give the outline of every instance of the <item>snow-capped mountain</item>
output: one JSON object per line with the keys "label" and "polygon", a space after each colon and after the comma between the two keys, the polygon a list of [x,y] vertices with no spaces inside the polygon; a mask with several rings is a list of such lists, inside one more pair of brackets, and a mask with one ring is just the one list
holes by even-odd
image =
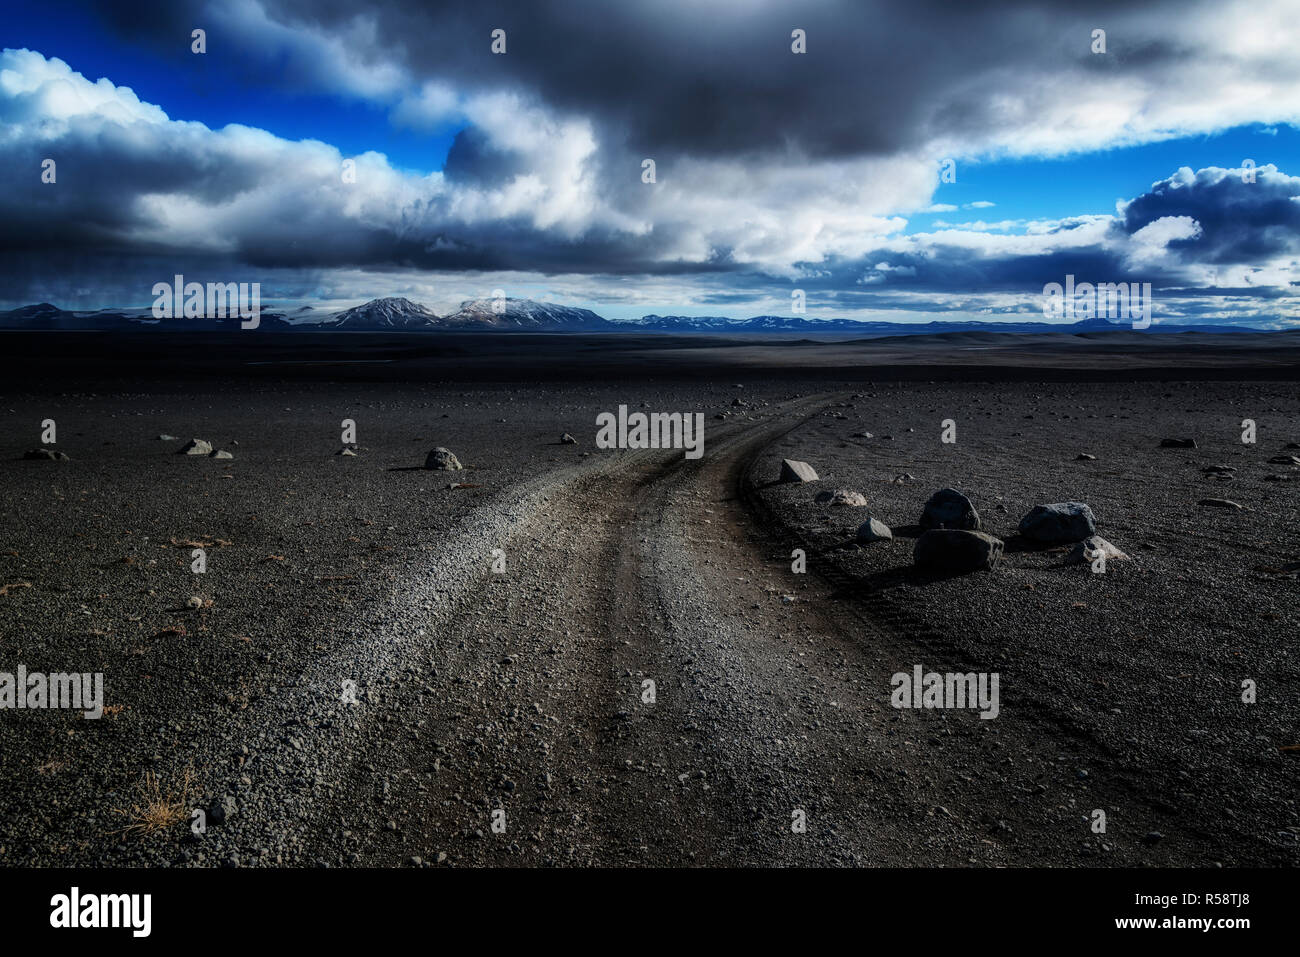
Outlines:
{"label": "snow-capped mountain", "polygon": [[373,300],[339,313],[326,325],[330,328],[341,329],[389,330],[414,330],[435,327],[439,320],[437,316],[422,305],[403,297],[388,297]]}
{"label": "snow-capped mountain", "polygon": [[589,310],[524,299],[476,299],[463,302],[457,312],[443,319],[441,325],[448,329],[518,331],[610,331],[619,327]]}

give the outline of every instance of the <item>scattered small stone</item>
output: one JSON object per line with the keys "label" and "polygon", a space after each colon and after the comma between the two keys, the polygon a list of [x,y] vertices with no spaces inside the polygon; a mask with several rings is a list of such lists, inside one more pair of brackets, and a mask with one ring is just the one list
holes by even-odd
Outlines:
{"label": "scattered small stone", "polygon": [[177,441],[178,437],[167,434],[160,434],[157,436],[157,440],[162,441]]}
{"label": "scattered small stone", "polygon": [[1142,839],[1143,843],[1149,845],[1155,844],[1164,839],[1164,835],[1158,831],[1150,831]]}
{"label": "scattered small stone", "polygon": [[796,460],[784,459],[781,465],[780,482],[784,483],[818,481],[818,476],[815,470],[808,463]]}
{"label": "scattered small stone", "polygon": [[869,542],[891,540],[893,539],[892,529],[884,523],[873,517],[860,525],[856,533],[856,541],[861,542]]}
{"label": "scattered small stone", "polygon": [[214,801],[207,810],[207,819],[209,823],[220,825],[225,824],[230,817],[234,816],[236,805],[233,796],[226,796]]}
{"label": "scattered small stone", "polygon": [[870,439],[874,438],[873,434],[865,431],[863,432],[854,433],[851,437],[855,438]]}
{"label": "scattered small stone", "polygon": [[344,447],[334,454],[338,455],[355,457],[358,454],[352,448]]}
{"label": "scattered small stone", "polygon": [[224,450],[216,450],[210,453],[209,457],[216,459],[233,459],[234,457],[231,452]]}
{"label": "scattered small stone", "polygon": [[25,452],[22,459],[29,460],[70,461],[70,458],[63,452],[42,447]]}
{"label": "scattered small stone", "polygon": [[1076,457],[1076,461],[1091,461],[1096,460],[1096,456],[1088,453],[1079,453]]}
{"label": "scattered small stone", "polygon": [[952,488],[944,488],[934,493],[926,503],[919,521],[921,527],[927,529],[951,529],[978,530],[981,526],[980,518],[971,501],[963,494]]}
{"label": "scattered small stone", "polygon": [[424,468],[430,470],[462,470],[463,466],[454,454],[444,447],[438,447],[428,453]]}
{"label": "scattered small stone", "polygon": [[209,456],[213,451],[213,446],[208,442],[201,439],[191,439],[186,445],[179,450],[177,454],[183,454],[195,456]]}
{"label": "scattered small stone", "polygon": [[1160,443],[1160,447],[1165,448],[1171,448],[1194,449],[1198,447],[1195,439],[1189,438],[1180,439],[1178,438],[1163,438]]}
{"label": "scattered small stone", "polygon": [[192,596],[186,600],[186,608],[193,610],[197,610],[201,608],[203,604],[203,602],[201,598],[197,596]]}
{"label": "scattered small stone", "polygon": [[1240,504],[1230,500],[1214,498],[1206,498],[1198,501],[1198,506],[1222,508],[1233,510],[1239,510],[1243,507]]}
{"label": "scattered small stone", "polygon": [[577,444],[577,439],[566,431],[560,438],[560,443],[568,445],[571,444]]}
{"label": "scattered small stone", "polygon": [[948,572],[964,572],[995,568],[1003,555],[1004,544],[1000,539],[983,532],[962,529],[936,528],[925,532],[917,539],[913,555],[914,562],[919,567]]}
{"label": "scattered small stone", "polygon": [[859,507],[868,505],[865,497],[857,491],[845,489],[837,489],[833,491],[823,491],[816,496],[815,500],[816,504],[835,506],[850,506]]}
{"label": "scattered small stone", "polygon": [[1205,474],[1229,474],[1237,471],[1236,467],[1221,465],[1211,465],[1202,468],[1201,472]]}
{"label": "scattered small stone", "polygon": [[1047,545],[1067,544],[1080,541],[1096,533],[1095,517],[1088,505],[1078,502],[1067,502],[1036,506],[1019,522],[1019,531],[1021,535],[1037,543]]}
{"label": "scattered small stone", "polygon": [[1300,457],[1292,455],[1281,455],[1272,457],[1267,461],[1270,464],[1300,465]]}

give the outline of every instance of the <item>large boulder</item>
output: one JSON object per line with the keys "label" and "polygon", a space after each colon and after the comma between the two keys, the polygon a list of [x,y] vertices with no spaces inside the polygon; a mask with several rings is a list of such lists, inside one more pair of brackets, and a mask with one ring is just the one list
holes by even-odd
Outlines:
{"label": "large boulder", "polygon": [[438,447],[427,454],[424,468],[430,470],[462,470],[463,466],[452,452],[444,447]]}
{"label": "large boulder", "polygon": [[934,493],[926,503],[918,524],[925,529],[949,529],[978,530],[981,526],[980,518],[971,501],[963,494],[952,488],[945,488]]}
{"label": "large boulder", "polygon": [[945,528],[926,531],[916,541],[913,558],[918,567],[941,572],[964,572],[994,569],[1003,555],[1004,543],[999,539],[984,532]]}
{"label": "large boulder", "polygon": [[808,463],[795,460],[785,459],[781,463],[780,482],[785,483],[818,481],[818,476],[815,470]]}
{"label": "large boulder", "polygon": [[1080,502],[1066,502],[1035,506],[1019,523],[1019,531],[1022,536],[1040,545],[1059,545],[1080,542],[1096,533],[1095,516],[1088,505]]}

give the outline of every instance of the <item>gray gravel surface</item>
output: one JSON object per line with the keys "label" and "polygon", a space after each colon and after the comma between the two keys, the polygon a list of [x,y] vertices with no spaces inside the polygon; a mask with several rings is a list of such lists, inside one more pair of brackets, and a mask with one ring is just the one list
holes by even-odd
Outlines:
{"label": "gray gravel surface", "polygon": [[[1295,636],[1295,485],[1262,481],[1296,417],[1293,390],[1279,385],[835,385],[821,380],[804,387],[627,383],[583,386],[303,385],[184,394],[11,395],[0,461],[0,570],[0,669],[104,671],[111,713],[98,722],[59,712],[0,712],[0,865],[101,864],[211,866],[722,865],[1296,864],[1294,787],[1297,701],[1290,651]],[[921,505],[945,485],[965,492],[1009,549],[997,571],[945,578],[918,575],[909,565]],[[1097,575],[1057,551],[1016,550],[1014,527],[1032,505],[1086,501],[1104,537],[1133,557]],[[618,407],[705,412],[706,452],[594,450],[594,415]],[[1001,714],[890,708],[890,676],[918,664],[935,671],[999,671]],[[118,833],[146,774],[173,790],[189,768],[194,782],[185,804],[208,809],[208,833],[194,836],[184,821],[146,837]],[[69,462],[21,460],[45,417],[56,419]],[[774,485],[782,458],[809,461],[821,478],[796,485]],[[869,513],[893,527],[896,540],[856,546],[853,534]],[[173,454],[191,436],[235,453],[226,461]],[[424,456],[437,445],[453,450],[465,471],[423,471]],[[816,505],[819,490],[859,490],[867,507]],[[357,420],[357,456],[338,456],[341,419]],[[1197,450],[1158,449],[1168,434],[1197,435]],[[208,574],[190,573],[191,541],[207,548]],[[1259,445],[1239,444],[1241,417],[1259,421]],[[1210,494],[1242,503],[1241,512],[1196,506]],[[939,443],[943,418],[957,420],[957,444]],[[1200,470],[1216,463],[1238,468],[1225,483]],[[1241,703],[1242,679],[1258,681],[1258,703]],[[1093,810],[1107,811],[1107,834],[1090,831]],[[807,551],[807,573],[791,570],[794,547]]]}

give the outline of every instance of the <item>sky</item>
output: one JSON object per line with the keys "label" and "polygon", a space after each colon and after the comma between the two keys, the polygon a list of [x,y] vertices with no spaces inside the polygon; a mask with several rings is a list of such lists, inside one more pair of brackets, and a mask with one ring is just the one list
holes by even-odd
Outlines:
{"label": "sky", "polygon": [[[148,305],[155,281],[260,281],[263,303],[349,305],[377,296],[406,296],[445,314],[465,299],[505,295],[582,306],[614,319],[644,315],[791,315],[798,289],[809,317],[906,320],[1043,318],[1044,287],[1055,282],[1151,282],[1155,321],[1285,327],[1300,322],[1300,35],[1293,2],[926,2],[683,0],[308,3],[291,0],[171,0],[127,5],[17,0],[0,28],[0,164],[10,181],[0,195],[0,307],[46,301],[72,309]],[[493,52],[494,30],[504,30],[504,52]]]}

